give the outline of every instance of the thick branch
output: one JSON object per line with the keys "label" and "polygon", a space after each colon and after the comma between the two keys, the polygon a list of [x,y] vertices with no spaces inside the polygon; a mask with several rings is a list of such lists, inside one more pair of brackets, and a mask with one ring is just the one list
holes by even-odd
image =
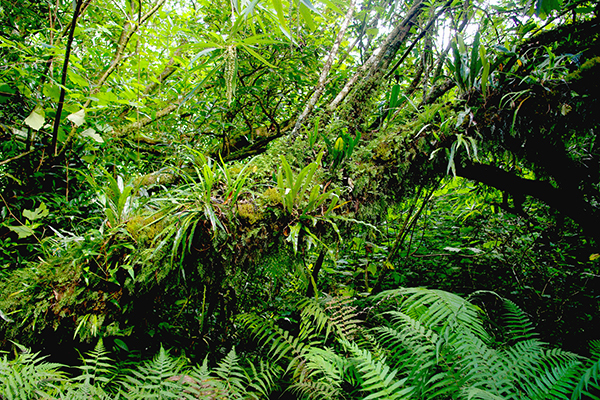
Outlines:
{"label": "thick branch", "polygon": [[549,182],[522,178],[511,173],[494,166],[483,164],[474,164],[469,162],[464,166],[460,166],[457,162],[457,175],[467,178],[510,193],[514,196],[520,196],[529,195],[534,197],[573,220],[589,235],[600,241],[600,216],[595,208],[585,201],[581,193],[571,190],[565,190],[552,186]]}
{"label": "thick branch", "polygon": [[388,36],[385,41],[365,63],[357,71],[346,84],[336,97],[327,107],[328,110],[331,114],[339,106],[360,79],[367,75],[371,75],[378,67],[383,57],[393,45],[398,45],[403,42],[407,35],[416,18],[420,13],[423,6],[423,0],[417,0],[404,19]]}
{"label": "thick branch", "polygon": [[179,107],[179,101],[171,104],[156,113],[156,117],[154,118],[145,117],[124,126],[115,132],[115,137],[120,137],[124,136],[133,131],[138,130],[163,117],[169,114],[175,110]]}

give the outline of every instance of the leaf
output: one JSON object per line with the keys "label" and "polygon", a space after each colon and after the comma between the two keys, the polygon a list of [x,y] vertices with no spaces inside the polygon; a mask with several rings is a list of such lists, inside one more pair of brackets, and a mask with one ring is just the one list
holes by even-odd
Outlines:
{"label": "leaf", "polygon": [[23,211],[23,216],[32,221],[45,217],[49,214],[49,210],[48,210],[46,205],[42,202],[34,211],[27,210],[27,209]]}
{"label": "leaf", "polygon": [[392,88],[390,96],[389,107],[391,109],[395,109],[398,104],[399,95],[400,91],[400,86],[399,84],[395,84]]}
{"label": "leaf", "polygon": [[444,247],[444,251],[445,250],[453,252],[459,252],[462,250],[459,248],[452,247],[450,246],[446,246],[448,247]]}
{"label": "leaf", "polygon": [[115,339],[114,342],[115,345],[124,350],[128,352],[129,352],[128,346],[126,344],[123,340],[119,339]]}
{"label": "leaf", "polygon": [[61,90],[59,86],[48,83],[44,85],[43,90],[43,94],[48,97],[54,101],[58,102],[60,97],[60,92]]}
{"label": "leaf", "polygon": [[104,143],[104,141],[100,135],[96,133],[95,129],[91,128],[89,128],[84,131],[81,134],[82,137],[88,137],[94,140],[99,143]]}
{"label": "leaf", "polygon": [[316,28],[316,25],[313,19],[310,11],[307,6],[303,5],[305,4],[300,4],[300,12],[309,29],[313,32]]}
{"label": "leaf", "polygon": [[285,240],[291,242],[293,246],[294,252],[296,255],[298,248],[298,244],[300,233],[302,226],[300,223],[297,223],[291,227],[290,228],[290,232],[288,238]]}
{"label": "leaf", "polygon": [[548,16],[551,11],[556,10],[560,10],[561,6],[559,0],[536,0],[536,7],[535,14],[542,19],[544,19]]}
{"label": "leaf", "polygon": [[285,28],[286,27],[282,4],[281,0],[272,0],[272,3],[277,14],[281,27]]}
{"label": "leaf", "polygon": [[14,321],[7,316],[1,309],[0,312],[0,318],[1,318],[7,322],[9,323],[14,322]]}
{"label": "leaf", "polygon": [[34,130],[37,131],[44,125],[45,120],[43,114],[40,109],[37,107],[32,112],[24,121],[24,123]]}
{"label": "leaf", "polygon": [[266,65],[272,68],[277,68],[277,67],[269,62],[265,59],[259,54],[250,47],[246,45],[242,44],[240,45],[249,53],[257,59]]}
{"label": "leaf", "polygon": [[85,123],[85,111],[86,110],[82,109],[78,111],[67,116],[67,119],[71,121],[74,125],[78,127]]}
{"label": "leaf", "polygon": [[333,1],[329,0],[321,0],[321,1],[334,11],[338,13],[339,14],[343,15],[344,13]]}
{"label": "leaf", "polygon": [[34,232],[31,226],[24,225],[22,226],[7,226],[10,230],[18,234],[18,238],[21,239],[31,236],[35,233]]}
{"label": "leaf", "polygon": [[70,72],[68,75],[69,80],[74,84],[78,86],[86,87],[90,85],[89,84],[87,80],[77,74]]}

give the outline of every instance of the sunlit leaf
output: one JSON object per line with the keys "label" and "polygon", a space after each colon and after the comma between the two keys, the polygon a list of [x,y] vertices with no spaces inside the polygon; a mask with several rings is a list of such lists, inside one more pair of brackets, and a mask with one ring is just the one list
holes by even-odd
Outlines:
{"label": "sunlit leaf", "polygon": [[41,110],[37,107],[24,121],[25,124],[31,128],[37,131],[44,125],[45,120]]}
{"label": "sunlit leaf", "polygon": [[85,123],[85,111],[86,110],[82,109],[78,111],[67,116],[67,119],[72,122],[72,123],[78,127]]}
{"label": "sunlit leaf", "polygon": [[28,210],[27,209],[23,211],[23,216],[32,221],[42,218],[46,217],[49,213],[49,211],[47,208],[46,204],[42,202],[34,211]]}

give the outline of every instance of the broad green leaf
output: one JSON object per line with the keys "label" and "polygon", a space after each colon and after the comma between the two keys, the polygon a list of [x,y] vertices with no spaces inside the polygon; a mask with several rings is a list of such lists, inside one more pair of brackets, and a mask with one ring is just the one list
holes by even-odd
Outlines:
{"label": "broad green leaf", "polygon": [[60,97],[60,92],[61,90],[59,86],[54,84],[46,83],[43,88],[43,94],[51,99],[56,102],[58,102]]}
{"label": "broad green leaf", "polygon": [[69,72],[68,75],[69,80],[74,84],[81,87],[85,87],[89,86],[89,82],[85,79],[79,75],[73,72]]}
{"label": "broad green leaf", "polygon": [[78,127],[85,123],[85,111],[84,109],[80,109],[80,110],[67,116],[67,119],[73,123],[74,125]]}
{"label": "broad green leaf", "polygon": [[46,217],[49,213],[49,209],[48,211],[46,204],[42,202],[34,211],[28,210],[27,209],[23,211],[23,216],[28,219],[32,221],[42,218]]}
{"label": "broad green leaf", "polygon": [[38,131],[44,124],[45,120],[44,118],[43,111],[41,108],[37,107],[32,112],[24,121],[25,124],[34,130]]}
{"label": "broad green leaf", "polygon": [[99,143],[104,143],[104,141],[100,135],[96,133],[95,129],[91,128],[89,128],[85,130],[81,133],[82,138],[83,137],[88,137],[94,140]]}
{"label": "broad green leaf", "polygon": [[28,237],[34,234],[34,232],[31,226],[25,225],[21,225],[23,226],[7,226],[10,230],[18,234],[18,238],[21,239]]}

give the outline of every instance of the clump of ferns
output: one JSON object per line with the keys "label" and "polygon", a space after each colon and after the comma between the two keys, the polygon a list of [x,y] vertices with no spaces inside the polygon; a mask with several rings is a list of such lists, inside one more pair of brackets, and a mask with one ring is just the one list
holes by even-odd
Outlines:
{"label": "clump of ferns", "polygon": [[248,364],[233,348],[214,368],[209,368],[206,359],[203,364],[190,367],[184,358],[171,356],[162,346],[159,352],[152,360],[132,365],[128,368],[119,368],[118,364],[110,358],[101,340],[98,345],[83,358],[83,365],[79,368],[80,374],[72,378],[60,370],[61,365],[46,362],[37,354],[33,354],[23,348],[16,358],[9,361],[6,356],[0,359],[0,398],[12,399],[55,398],[74,400],[81,399],[133,399],[138,400],[154,398],[163,399],[228,399],[232,398],[259,399],[267,398],[275,386],[275,382],[279,374],[278,368],[270,363],[258,360]]}
{"label": "clump of ferns", "polygon": [[339,339],[352,340],[360,334],[361,321],[356,318],[357,312],[350,299],[342,298],[323,297],[319,299],[305,298],[296,303],[296,308],[299,312],[299,320],[294,328],[288,331],[279,326],[277,320],[264,315],[246,314],[239,316],[238,320],[261,345],[267,358],[279,363],[285,371],[284,380],[288,390],[303,398],[321,399],[326,397],[340,398],[346,390],[344,376],[347,366],[343,356],[338,355],[340,348]]}
{"label": "clump of ferns", "polygon": [[[515,304],[505,299],[505,326],[510,342],[498,344],[488,332],[480,308],[468,300],[449,292],[419,288],[402,288],[381,293],[372,297],[378,315],[383,315],[371,329],[366,329],[360,321],[338,322],[326,310],[327,306],[314,299],[302,301],[297,335],[277,326],[276,320],[252,315],[241,316],[240,320],[260,343],[269,358],[283,365],[288,390],[305,399],[320,398],[415,399],[577,399],[587,396],[598,398],[593,392],[600,390],[600,342],[592,344],[592,358],[588,359],[559,349],[552,349],[537,339],[528,318]],[[354,335],[347,335],[345,326],[358,325]]]}
{"label": "clump of ferns", "polygon": [[499,344],[486,331],[480,308],[469,301],[458,296],[444,291],[415,288],[388,291],[374,297],[377,302],[387,298],[389,308],[383,311],[389,322],[372,330],[387,352],[390,367],[399,371],[406,381],[406,387],[411,388],[409,397],[426,399],[447,397],[471,399],[577,399],[589,394],[589,390],[600,390],[598,378],[600,374],[600,354],[595,343],[592,350],[593,358],[589,359],[558,349],[551,349],[544,343],[538,340],[528,318],[514,303],[502,298],[505,311],[504,327],[510,344]]}

